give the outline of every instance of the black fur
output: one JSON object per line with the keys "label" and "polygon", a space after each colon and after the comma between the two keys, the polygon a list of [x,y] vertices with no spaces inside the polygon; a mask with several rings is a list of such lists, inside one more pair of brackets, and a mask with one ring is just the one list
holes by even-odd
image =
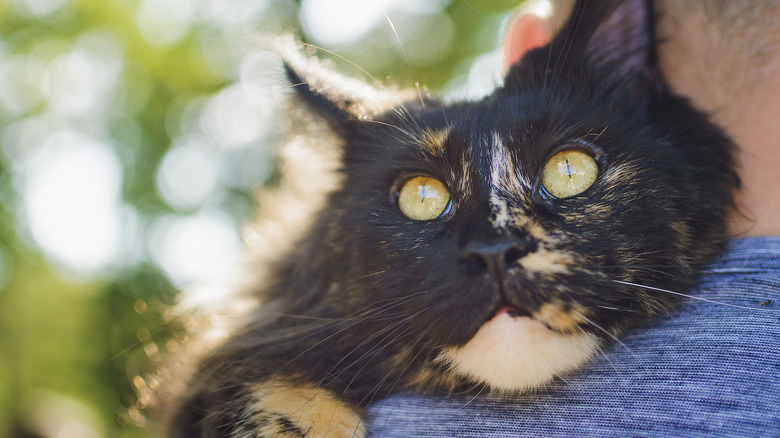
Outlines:
{"label": "black fur", "polygon": [[[414,100],[368,119],[344,109],[351,107],[327,92],[308,87],[306,77],[288,65],[288,75],[302,101],[327,118],[343,138],[342,183],[294,250],[281,256],[272,283],[259,289],[265,300],[273,302],[274,312],[262,313],[205,359],[181,400],[172,428],[172,437],[227,436],[245,423],[249,387],[279,375],[293,382],[312,382],[359,409],[393,391],[437,385],[449,390],[473,387],[477,383],[446,375],[446,367],[433,362],[443,347],[463,345],[504,305],[521,315],[530,315],[544,303],[556,301],[565,309],[575,305],[588,309],[592,323],[579,327],[604,339],[657,314],[668,311],[676,300],[673,296],[612,281],[619,280],[682,292],[692,286],[701,270],[720,252],[726,237],[725,216],[733,204],[731,193],[739,184],[733,161],[734,145],[706,116],[668,91],[656,66],[651,6],[647,0],[579,2],[567,26],[550,45],[531,51],[507,73],[504,85],[479,102],[447,103]],[[597,157],[600,175],[596,183],[581,195],[557,200],[540,188],[540,171],[552,154],[564,147],[576,147]],[[411,221],[399,211],[394,193],[405,178],[420,174],[439,178],[452,193],[453,210],[445,216],[431,221]],[[527,229],[513,225],[500,232],[491,225],[498,214],[489,201],[495,136],[501,137],[516,175],[531,182],[531,189],[495,191],[515,215],[531,219],[551,240],[542,242]],[[577,255],[567,274],[541,274],[516,268],[518,258],[541,247]],[[491,244],[511,240],[525,249],[503,261],[508,265],[501,281],[488,274],[485,260],[467,256],[464,249],[475,242]],[[445,132],[440,153],[419,145],[426,132]],[[441,375],[424,382],[415,379],[424,368]],[[606,176],[621,168],[632,175],[611,180]],[[301,427],[287,421],[290,434],[301,435]]]}

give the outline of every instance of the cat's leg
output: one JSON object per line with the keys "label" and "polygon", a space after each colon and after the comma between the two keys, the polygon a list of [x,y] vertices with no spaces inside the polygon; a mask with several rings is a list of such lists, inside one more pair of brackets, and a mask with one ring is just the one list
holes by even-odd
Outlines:
{"label": "cat's leg", "polygon": [[[240,332],[210,353],[200,362],[172,410],[169,426],[172,438],[260,438],[283,437],[313,438],[326,437],[334,438],[365,437],[365,427],[359,400],[366,400],[365,387],[372,387],[373,379],[381,380],[386,374],[383,370],[365,380],[359,371],[367,369],[379,369],[379,365],[388,362],[357,349],[365,342],[366,330],[355,330],[351,320],[331,317],[324,324],[320,315],[310,318],[280,319],[259,323]],[[365,361],[372,358],[378,362],[369,364]]]}
{"label": "cat's leg", "polygon": [[365,424],[362,418],[361,410],[329,390],[310,383],[306,383],[296,380],[276,377],[254,384],[220,381],[204,382],[180,404],[170,426],[170,436],[174,438],[307,438],[363,438],[365,434]]}
{"label": "cat's leg", "polygon": [[243,420],[232,435],[237,438],[252,437],[269,437],[312,438],[327,437],[334,438],[365,437],[365,427],[361,416],[356,408],[326,389],[310,384],[293,383],[278,379],[272,379],[255,386],[249,391],[247,409],[242,416]]}

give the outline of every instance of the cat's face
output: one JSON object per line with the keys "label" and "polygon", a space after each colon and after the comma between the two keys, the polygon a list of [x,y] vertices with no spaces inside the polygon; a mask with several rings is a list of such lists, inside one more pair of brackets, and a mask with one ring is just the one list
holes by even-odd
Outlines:
{"label": "cat's face", "polygon": [[[564,41],[561,37],[552,46],[532,52],[509,72],[504,86],[482,101],[447,105],[434,101],[411,101],[369,119],[347,118],[340,124],[344,138],[343,167],[344,183],[320,219],[328,231],[320,236],[323,269],[334,286],[326,299],[352,315],[370,309],[379,317],[365,329],[392,333],[385,342],[405,343],[409,356],[417,350],[453,373],[501,389],[531,388],[585,361],[606,340],[648,316],[667,311],[676,296],[641,286],[681,291],[691,286],[698,272],[718,251],[724,239],[724,212],[731,202],[729,192],[736,181],[731,165],[731,143],[699,113],[646,77],[644,58],[634,66],[586,53],[594,43],[586,38],[580,53],[551,66]],[[403,321],[404,331],[390,330]]]}

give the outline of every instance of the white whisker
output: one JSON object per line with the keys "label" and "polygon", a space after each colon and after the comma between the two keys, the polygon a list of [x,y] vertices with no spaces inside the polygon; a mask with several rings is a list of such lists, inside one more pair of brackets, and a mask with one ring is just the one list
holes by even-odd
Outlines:
{"label": "white whisker", "polygon": [[743,306],[700,297],[694,295],[677,292],[655,287],[618,280],[611,280],[617,283],[656,291],[670,294],[719,305],[746,310],[757,311],[762,311],[776,313],[780,312],[778,309],[770,309],[762,307],[755,307]]}
{"label": "white whisker", "polygon": [[[620,379],[623,384],[627,383],[627,381],[621,374],[621,373],[615,365],[610,359],[602,346],[597,346],[601,356],[606,360],[615,373],[616,376]],[[578,326],[577,328],[584,334],[588,334],[585,330]],[[637,357],[635,356],[631,355],[634,357]]]}
{"label": "white whisker", "polygon": [[624,348],[632,357],[636,358],[635,354],[631,350],[628,346],[623,343],[619,338],[581,313],[575,310],[575,313],[589,324],[594,327],[601,331],[607,335],[613,340]]}

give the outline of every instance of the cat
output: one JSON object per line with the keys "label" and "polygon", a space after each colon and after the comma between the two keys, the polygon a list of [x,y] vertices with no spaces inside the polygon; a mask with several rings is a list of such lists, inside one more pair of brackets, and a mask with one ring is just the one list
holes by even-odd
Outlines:
{"label": "cat", "polygon": [[379,89],[360,95],[346,78],[326,79],[297,54],[289,55],[285,67],[295,98],[325,124],[312,127],[337,148],[336,182],[304,231],[278,231],[295,235],[296,242],[271,264],[269,280],[254,289],[262,302],[249,321],[203,359],[175,408],[170,431],[172,437],[362,437],[367,431],[362,410],[372,401],[396,391],[471,391],[482,389],[511,393],[534,389],[580,366],[625,330],[672,309],[679,297],[659,290],[685,291],[695,283],[700,271],[722,251],[726,237],[725,216],[735,208],[731,193],[739,187],[732,140],[684,99],[671,93],[657,68],[652,5],[647,0],[578,1],[568,22],[547,46],[531,50],[508,70],[503,85],[482,100],[446,103],[429,96],[398,100]]}

